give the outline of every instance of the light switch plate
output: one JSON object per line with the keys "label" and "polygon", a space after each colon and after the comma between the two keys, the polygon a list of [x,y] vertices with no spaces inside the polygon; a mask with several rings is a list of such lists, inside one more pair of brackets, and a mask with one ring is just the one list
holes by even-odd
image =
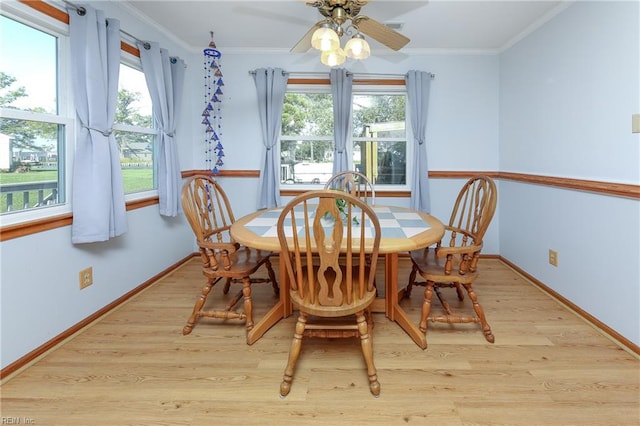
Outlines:
{"label": "light switch plate", "polygon": [[632,117],[632,132],[635,133],[640,133],[640,114],[633,114]]}

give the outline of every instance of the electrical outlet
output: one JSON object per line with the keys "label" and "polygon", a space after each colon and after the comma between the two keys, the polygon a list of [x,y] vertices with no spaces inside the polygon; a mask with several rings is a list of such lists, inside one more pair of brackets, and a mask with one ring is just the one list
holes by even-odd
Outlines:
{"label": "electrical outlet", "polygon": [[549,249],[548,258],[549,264],[550,264],[556,267],[558,266],[558,252],[554,250]]}
{"label": "electrical outlet", "polygon": [[92,267],[89,267],[79,272],[79,283],[80,289],[83,289],[93,284],[93,278]]}

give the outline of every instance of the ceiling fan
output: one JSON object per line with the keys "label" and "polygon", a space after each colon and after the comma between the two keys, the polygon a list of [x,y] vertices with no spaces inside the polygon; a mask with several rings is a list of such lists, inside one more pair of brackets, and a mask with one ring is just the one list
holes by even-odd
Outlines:
{"label": "ceiling fan", "polygon": [[[393,50],[397,51],[406,45],[410,39],[385,25],[371,18],[359,14],[362,7],[367,4],[369,0],[318,0],[305,3],[315,8],[326,18],[313,25],[303,38],[294,45],[290,52],[297,53],[303,53],[314,47],[322,51],[324,56],[334,53],[350,56],[359,59],[365,59],[369,54],[369,47],[365,40],[363,35],[368,36]],[[339,38],[346,34],[353,34],[351,39],[345,46],[344,52],[340,53]],[[331,42],[318,41],[323,31],[327,33],[334,33],[337,37]],[[358,45],[356,54],[351,55],[350,43],[353,39]],[[366,46],[366,54],[358,53]],[[328,65],[338,65],[326,63],[324,59],[322,62]]]}

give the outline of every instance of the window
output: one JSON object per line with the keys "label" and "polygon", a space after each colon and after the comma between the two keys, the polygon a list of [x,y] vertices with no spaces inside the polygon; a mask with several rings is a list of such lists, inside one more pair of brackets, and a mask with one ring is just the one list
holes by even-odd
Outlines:
{"label": "window", "polygon": [[62,35],[50,33],[6,16],[0,16],[0,214],[65,204],[65,147],[70,139],[72,120],[64,116],[62,83],[59,78],[59,57],[62,51]]}
{"label": "window", "polygon": [[114,128],[114,132],[120,153],[120,160],[125,194],[151,190],[157,188],[155,174],[155,133],[152,120],[152,104],[143,72],[126,64],[121,64],[120,70],[117,107]]}
{"label": "window", "polygon": [[[68,25],[59,16],[35,14],[27,3],[15,2],[3,6],[0,22],[0,213],[3,225],[70,212],[69,200],[71,177],[71,167],[74,149],[75,114],[70,86]],[[114,133],[119,148],[125,193],[132,199],[143,191],[149,191],[157,188],[155,160],[155,131],[153,127],[151,101],[139,58],[123,50],[120,72],[118,101]]]}
{"label": "window", "polygon": [[[352,161],[354,169],[364,174],[376,185],[406,185],[407,178],[406,93],[403,85],[400,90],[392,90],[384,86],[354,86],[352,98]],[[283,107],[281,137],[281,184],[324,184],[332,174],[333,166],[333,110],[330,86],[324,85],[315,87],[290,85],[286,94]]]}
{"label": "window", "polygon": [[331,93],[286,92],[283,108],[281,138],[281,182],[286,183],[311,183],[316,184],[325,183],[332,174],[333,136],[333,110]]}
{"label": "window", "polygon": [[407,173],[406,163],[407,151],[406,123],[405,119],[406,109],[406,93],[385,94],[381,93],[353,94],[353,163],[356,170],[366,175],[376,185],[405,185]]}

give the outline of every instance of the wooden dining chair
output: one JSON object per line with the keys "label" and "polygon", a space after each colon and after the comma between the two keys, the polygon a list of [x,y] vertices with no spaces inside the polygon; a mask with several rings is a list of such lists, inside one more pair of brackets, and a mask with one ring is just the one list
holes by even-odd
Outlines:
{"label": "wooden dining chair", "polygon": [[[300,354],[303,337],[339,338],[354,337],[359,339],[365,360],[371,393],[376,396],[381,392],[373,359],[372,331],[373,323],[370,307],[376,296],[374,280],[381,235],[379,222],[372,208],[359,199],[347,193],[333,190],[309,191],[297,197],[283,208],[277,224],[277,233],[290,284],[290,293],[292,301],[299,314],[280,391],[282,397],[289,394],[296,364]],[[337,207],[338,200],[343,200],[345,204],[344,215]],[[365,254],[370,256],[370,264],[364,261]],[[337,262],[341,253],[345,262]]]}
{"label": "wooden dining chair", "polygon": [[[422,332],[426,333],[428,321],[450,323],[480,323],[487,341],[493,343],[495,339],[473,287],[478,275],[477,265],[483,244],[483,237],[493,217],[497,203],[497,190],[493,180],[483,175],[468,180],[459,193],[443,237],[434,248],[421,249],[410,252],[412,263],[412,270],[403,297],[410,297],[413,285],[425,286],[424,299],[419,327]],[[472,303],[475,314],[455,313],[441,292],[442,287],[455,288],[459,302],[464,300],[464,287]],[[432,313],[432,297],[435,292],[444,310],[444,315],[436,315]],[[418,273],[425,281],[421,282],[414,281]]]}
{"label": "wooden dining chair", "polygon": [[[363,174],[359,172],[347,170],[334,174],[327,182],[324,187],[326,189],[332,189],[346,192],[362,200],[371,206],[375,205],[375,188],[369,179]],[[367,261],[369,261],[368,256],[367,257]]]}
{"label": "wooden dining chair", "polygon": [[355,171],[343,171],[335,174],[328,180],[324,187],[326,189],[333,189],[347,192],[354,196],[363,200],[370,205],[375,205],[375,188],[369,179],[362,173]]}
{"label": "wooden dining chair", "polygon": [[[255,283],[264,283],[271,282],[275,294],[279,295],[279,289],[270,260],[271,253],[242,246],[231,238],[229,231],[235,220],[230,203],[223,189],[213,178],[203,175],[190,177],[183,185],[181,197],[182,206],[186,217],[196,237],[202,263],[202,271],[207,281],[183,330],[184,335],[189,334],[200,317],[223,319],[236,319],[245,322],[246,332],[254,328],[253,307],[251,295],[251,285]],[[215,284],[224,279],[225,286],[222,293],[227,294],[232,283],[241,283],[242,287],[223,309],[204,309],[205,302]],[[264,266],[270,278],[255,278],[251,276]],[[243,311],[234,311],[233,308],[243,298]]]}

